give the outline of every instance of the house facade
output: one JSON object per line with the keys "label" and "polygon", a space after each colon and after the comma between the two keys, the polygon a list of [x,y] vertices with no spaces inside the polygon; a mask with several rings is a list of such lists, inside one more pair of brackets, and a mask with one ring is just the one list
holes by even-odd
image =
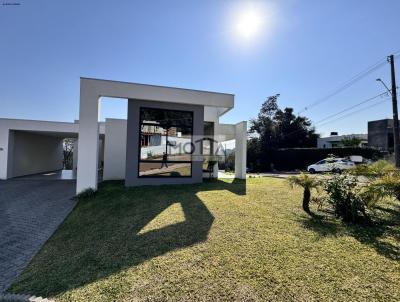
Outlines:
{"label": "house facade", "polygon": [[[97,189],[98,180],[124,179],[126,186],[170,184],[184,184],[201,182],[204,176],[217,177],[218,168],[215,156],[222,142],[235,139],[235,178],[245,178],[246,170],[246,155],[247,125],[245,121],[234,124],[220,124],[219,118],[234,107],[234,96],[230,94],[95,79],[81,78],[80,103],[80,112],[79,121],[71,123],[6,119],[0,119],[0,180],[38,173],[43,173],[62,169],[62,142],[64,138],[72,138],[74,142],[73,169],[77,184],[77,194],[89,188]],[[98,122],[100,97],[128,98],[128,109],[127,120],[117,119],[107,119],[103,122]]]}
{"label": "house facade", "polygon": [[342,141],[343,139],[350,138],[355,138],[359,140],[360,142],[358,146],[359,147],[363,147],[368,145],[368,135],[366,134],[355,134],[343,135],[339,135],[335,132],[330,135],[331,136],[318,138],[317,143],[317,147],[320,148],[339,148],[344,147]]}

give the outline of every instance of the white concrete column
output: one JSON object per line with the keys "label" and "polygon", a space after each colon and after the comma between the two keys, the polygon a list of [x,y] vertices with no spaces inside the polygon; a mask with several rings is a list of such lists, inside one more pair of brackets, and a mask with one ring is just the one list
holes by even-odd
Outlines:
{"label": "white concrete column", "polygon": [[78,139],[74,139],[73,148],[73,170],[75,173],[77,169],[78,159],[78,141],[79,141]]}
{"label": "white concrete column", "polygon": [[10,170],[10,165],[12,165],[12,161],[13,159],[11,155],[12,155],[12,150],[9,150],[9,140],[10,132],[8,128],[3,128],[3,130],[0,124],[0,130],[1,128],[0,135],[0,179],[6,180],[10,176],[8,171]]}
{"label": "white concrete column", "polygon": [[99,115],[99,101],[100,95],[97,94],[95,89],[87,82],[83,85],[83,82],[81,78],[80,97],[79,128],[79,144],[78,155],[77,178],[76,192],[78,194],[90,188],[97,190],[98,176],[98,160],[99,146],[98,142],[99,138],[99,127],[98,123]]}
{"label": "white concrete column", "polygon": [[105,138],[104,157],[104,161],[103,180],[110,180],[125,179],[126,165],[126,154],[127,132],[127,120],[113,119],[106,119],[105,124]]}
{"label": "white concrete column", "polygon": [[235,178],[242,179],[246,179],[246,170],[247,148],[247,122],[243,121],[235,125]]}

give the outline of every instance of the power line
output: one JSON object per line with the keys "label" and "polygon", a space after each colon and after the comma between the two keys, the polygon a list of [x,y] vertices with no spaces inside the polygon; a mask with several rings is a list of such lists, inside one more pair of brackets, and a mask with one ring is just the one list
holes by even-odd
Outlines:
{"label": "power line", "polygon": [[355,108],[359,106],[369,102],[376,99],[377,98],[385,96],[385,95],[388,96],[388,92],[384,92],[377,95],[360,102],[356,104],[346,108],[338,112],[328,116],[316,122],[315,124],[318,124],[324,121],[341,114],[347,111]]}
{"label": "power line", "polygon": [[[325,102],[334,96],[345,90],[353,85],[368,75],[381,67],[387,63],[386,58],[386,57],[381,59],[374,64],[354,76],[340,86],[324,97],[320,99],[319,99],[303,108],[298,114],[300,114],[324,102]],[[396,57],[400,56],[400,50],[393,53],[394,57]]]}
{"label": "power line", "polygon": [[[374,104],[372,106],[363,108],[357,111],[354,111],[346,115],[332,121],[329,121],[325,123],[321,124],[320,123],[345,112],[355,108],[361,105],[371,101],[379,97],[381,97],[387,94],[387,92],[384,92],[369,98],[350,107],[344,109],[339,112],[336,113],[326,117],[316,123],[313,124],[314,128],[316,126],[322,126],[330,123],[340,119],[367,109],[371,107],[373,107],[384,102],[388,100],[388,98],[384,99],[384,100]],[[286,137],[290,136],[298,132],[303,131],[303,129],[299,129],[285,135],[283,136]]]}
{"label": "power line", "polygon": [[327,101],[334,96],[345,90],[353,85],[357,82],[365,77],[374,71],[385,65],[387,63],[386,60],[382,59],[376,63],[372,65],[365,70],[361,72],[354,76],[350,79],[327,95],[304,107],[299,113],[300,114],[318,105]]}
{"label": "power line", "polygon": [[[378,69],[388,62],[386,62],[386,57],[380,60],[363,71],[354,76],[353,77],[331,93],[323,98],[314,102],[307,106],[301,111],[298,113],[299,117],[301,113],[326,101],[337,94],[351,86],[369,74]],[[384,92],[379,94],[342,110],[334,114],[330,115],[326,117],[314,124],[314,126],[321,126],[340,120],[357,113],[368,109],[376,106],[388,100],[387,98],[379,102],[372,105],[352,112],[346,115],[340,117],[334,120],[330,121],[320,124],[322,122],[328,120],[349,110],[353,109],[357,107],[373,100],[377,98],[388,94],[388,92]],[[287,137],[298,132],[304,129],[299,129],[285,135],[283,136]],[[400,50],[394,52],[393,55],[396,59],[400,54]]]}
{"label": "power line", "polygon": [[353,115],[358,113],[376,106],[381,104],[391,99],[392,98],[387,98],[371,105],[360,109],[355,111],[351,112],[350,113],[333,120],[318,125],[319,127],[324,126],[330,123],[335,122],[337,121]]}

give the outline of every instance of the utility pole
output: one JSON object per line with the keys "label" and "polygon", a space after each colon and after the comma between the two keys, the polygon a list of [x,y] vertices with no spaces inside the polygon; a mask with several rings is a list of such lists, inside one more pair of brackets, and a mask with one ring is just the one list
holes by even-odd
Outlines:
{"label": "utility pole", "polygon": [[390,55],[388,58],[388,62],[390,63],[391,67],[391,80],[392,86],[391,93],[392,97],[393,117],[393,125],[394,139],[394,143],[395,163],[397,168],[400,168],[400,147],[399,142],[400,144],[399,127],[398,111],[397,100],[397,94],[395,74],[394,55]]}

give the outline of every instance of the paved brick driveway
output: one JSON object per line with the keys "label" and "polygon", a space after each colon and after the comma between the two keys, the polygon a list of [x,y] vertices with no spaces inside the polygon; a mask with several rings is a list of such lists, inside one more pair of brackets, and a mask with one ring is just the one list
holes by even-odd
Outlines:
{"label": "paved brick driveway", "polygon": [[0,181],[0,293],[6,290],[28,264],[32,258],[70,212],[75,205],[75,201],[71,199],[75,193],[75,182],[62,180],[28,180],[16,179],[14,180]]}

